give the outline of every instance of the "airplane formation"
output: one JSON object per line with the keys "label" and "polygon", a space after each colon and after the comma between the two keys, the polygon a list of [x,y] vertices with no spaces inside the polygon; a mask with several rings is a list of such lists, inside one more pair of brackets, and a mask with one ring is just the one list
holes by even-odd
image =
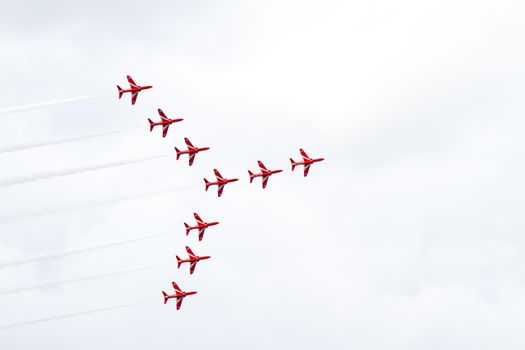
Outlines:
{"label": "airplane formation", "polygon": [[[230,183],[237,182],[239,178],[224,178],[217,169],[213,169],[216,181],[209,181],[204,177],[205,191],[211,186],[217,186],[217,196],[221,197],[225,186]],[[282,172],[282,169],[276,169],[272,170],[267,168],[259,159],[257,162],[260,169],[260,173],[253,172],[248,169],[249,181],[251,184],[255,178],[262,177],[262,188],[265,189],[270,176]],[[171,299],[176,299],[176,309],[179,310],[182,304],[183,299],[187,296],[197,294],[196,290],[187,292],[180,289],[176,282],[172,282],[172,286],[174,290],[174,294],[168,294],[162,290],[164,305]],[[150,132],[158,125],[162,127],[162,138],[167,136],[170,125],[184,120],[180,118],[169,119],[159,107],[158,112],[161,121],[155,122],[148,117]],[[181,155],[188,154],[189,167],[193,164],[196,154],[200,152],[209,150],[211,147],[195,147],[187,137],[183,138],[188,150],[181,150],[174,146],[177,161]],[[150,85],[144,86],[140,86],[135,83],[131,76],[126,76],[130,86],[130,89],[123,89],[117,85],[119,100],[124,93],[130,93],[132,106],[136,103],[139,92],[154,87]],[[198,241],[202,241],[206,228],[220,224],[217,222],[206,222],[195,212],[194,217],[197,225],[191,226],[184,222],[187,237],[192,230],[198,231]],[[184,262],[189,264],[189,270],[191,276],[194,273],[197,263],[202,260],[206,260],[212,258],[209,256],[197,256],[188,245],[186,251],[188,255],[188,259],[182,259],[176,254],[177,266],[178,270]],[[299,149],[303,161],[296,162],[290,157],[292,173],[296,166],[304,165],[303,175],[306,177],[312,164],[323,161],[325,158],[310,158],[303,149]]]}

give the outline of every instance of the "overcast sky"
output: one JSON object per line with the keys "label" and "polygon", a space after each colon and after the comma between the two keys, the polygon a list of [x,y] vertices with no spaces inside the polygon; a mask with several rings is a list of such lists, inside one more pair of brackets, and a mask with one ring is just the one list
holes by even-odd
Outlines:
{"label": "overcast sky", "polygon": [[[142,1],[108,2],[19,1],[2,3],[0,17],[0,109],[95,94],[89,99],[0,115],[0,148],[51,141],[144,125],[121,133],[24,151],[0,154],[0,183],[56,172],[165,154],[170,156],[81,174],[0,187],[0,263],[174,230],[173,234],[69,257],[0,269],[0,291],[162,264],[150,269],[0,296],[0,326],[145,300],[144,304],[0,331],[1,349],[155,349],[172,348],[211,349],[525,349],[525,225],[524,144],[525,118],[525,3],[521,1],[376,1]],[[128,73],[140,84],[155,86],[139,95],[137,104],[131,107],[128,94],[118,101],[115,84],[125,86]],[[183,147],[183,136],[212,150],[199,154],[190,169],[186,157],[176,162],[173,146]],[[158,119],[156,108],[185,121],[172,126],[165,140],[158,129],[149,134],[146,118]],[[299,171],[290,172],[289,158],[299,159],[299,147],[327,161],[313,165],[307,178]],[[193,223],[194,210],[206,220],[222,222],[207,231],[201,243],[194,234],[185,237],[183,222]],[[213,178],[213,168],[241,181],[227,186],[219,199],[215,189],[205,192],[202,177]],[[249,185],[247,169],[257,170],[257,159],[284,172],[271,177],[265,191],[258,180]],[[199,293],[186,298],[179,312],[172,301],[163,306],[161,290],[171,292],[171,281]],[[200,262],[191,277],[186,266],[177,271],[175,254],[185,256],[184,246],[212,259]]]}

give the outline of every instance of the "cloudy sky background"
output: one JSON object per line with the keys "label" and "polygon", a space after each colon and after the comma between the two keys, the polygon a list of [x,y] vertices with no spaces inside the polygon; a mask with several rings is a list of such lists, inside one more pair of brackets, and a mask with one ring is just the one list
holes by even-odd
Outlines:
{"label": "cloudy sky background", "polygon": [[[91,2],[83,4],[25,1],[4,3],[0,17],[0,109],[97,93],[95,98],[0,116],[0,148],[49,141],[143,125],[139,128],[109,136],[0,155],[0,183],[38,174],[167,154],[164,158],[109,169],[0,188],[0,261],[10,261],[173,230],[172,235],[61,259],[0,269],[0,291],[159,264],[164,265],[138,272],[0,296],[0,326],[138,301],[146,303],[116,310],[0,331],[0,345],[6,349],[136,349],[173,347],[247,349],[387,349],[522,349],[525,345],[523,327],[525,320],[524,155],[525,4],[521,1],[462,1],[431,2],[411,1],[225,1]],[[159,106],[169,115],[185,117],[163,140],[158,130],[148,133],[146,117],[155,117]],[[192,212],[222,223],[208,230],[203,241],[184,236],[183,221],[192,222]],[[139,84],[154,84],[154,89],[141,93],[135,106],[130,106],[129,95],[118,101],[115,84],[125,85],[125,75],[130,73]],[[300,172],[290,173],[289,157],[298,158],[299,147],[328,160],[313,166],[306,180]],[[256,160],[286,171],[272,177],[266,190],[248,182],[247,169],[256,169]],[[174,254],[185,255],[184,245],[213,258],[198,264],[195,275],[176,269]],[[211,178],[214,166],[227,176],[242,180],[226,187],[222,198],[203,190],[202,177]],[[176,162],[172,146],[182,146],[185,135],[198,145],[213,148],[199,155],[189,169],[186,158]],[[160,290],[170,291],[173,279],[185,290],[197,290],[176,313],[174,304],[162,305]],[[116,200],[163,191],[167,193],[124,201]]]}

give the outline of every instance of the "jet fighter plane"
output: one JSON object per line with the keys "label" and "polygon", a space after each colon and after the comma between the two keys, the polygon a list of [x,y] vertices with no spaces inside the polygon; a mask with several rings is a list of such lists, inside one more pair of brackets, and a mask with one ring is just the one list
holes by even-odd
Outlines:
{"label": "jet fighter plane", "polygon": [[140,86],[135,83],[132,78],[128,74],[127,79],[130,85],[130,89],[122,89],[118,84],[117,86],[119,94],[119,99],[121,98],[123,94],[128,92],[131,93],[131,104],[134,105],[137,99],[138,93],[143,90],[152,88],[154,86]]}
{"label": "jet fighter plane", "polygon": [[259,160],[258,162],[259,168],[260,166],[261,173],[257,174],[258,173],[252,173],[249,169],[248,171],[250,178],[250,183],[252,183],[253,179],[256,177],[262,177],[262,186],[263,190],[266,187],[269,177],[273,174],[279,173],[283,171],[279,169],[275,170],[271,170],[267,169],[263,163]]}
{"label": "jet fighter plane", "polygon": [[303,161],[295,162],[291,157],[290,159],[292,166],[292,171],[294,170],[295,166],[300,165],[304,165],[304,176],[305,178],[308,174],[310,166],[314,163],[319,162],[324,160],[324,158],[310,158],[303,149],[300,149],[300,152],[303,158]]}
{"label": "jet fighter plane", "polygon": [[176,159],[178,160],[181,154],[188,154],[189,156],[189,165],[190,167],[193,163],[195,156],[198,152],[205,151],[211,149],[208,147],[203,147],[201,148],[193,146],[193,145],[188,138],[184,138],[186,144],[189,150],[185,150],[181,151],[176,147],[174,147],[176,152]]}
{"label": "jet fighter plane", "polygon": [[218,197],[221,197],[224,187],[227,183],[238,181],[238,179],[237,178],[227,179],[222,177],[222,176],[217,169],[213,169],[217,180],[216,182],[210,182],[205,178],[204,177],[205,187],[206,192],[210,186],[215,185],[219,186],[218,187]]}
{"label": "jet fighter plane", "polygon": [[182,259],[178,256],[176,256],[178,269],[179,267],[180,269],[181,264],[186,262],[190,263],[190,274],[193,274],[195,268],[198,261],[208,259],[211,257],[209,256],[196,256],[190,248],[190,247],[186,246],[186,250],[189,255],[189,259]]}
{"label": "jet fighter plane", "polygon": [[172,123],[183,121],[183,119],[181,118],[173,119],[167,118],[167,117],[161,109],[158,109],[158,112],[161,118],[161,121],[157,122],[153,122],[152,120],[148,118],[149,123],[150,127],[150,132],[153,130],[154,126],[159,125],[163,126],[162,127],[162,133],[163,137],[166,137],[169,127]]}
{"label": "jet fighter plane", "polygon": [[176,309],[179,310],[181,306],[183,300],[186,296],[195,294],[198,292],[194,291],[187,292],[181,291],[181,290],[175,282],[172,282],[172,285],[176,293],[172,295],[168,295],[166,292],[162,291],[162,292],[164,299],[164,304],[166,304],[168,300],[172,298],[176,298]]}
{"label": "jet fighter plane", "polygon": [[205,232],[206,228],[219,224],[219,222],[204,222],[201,218],[197,213],[194,213],[194,216],[197,222],[197,226],[190,226],[186,223],[184,223],[184,224],[186,228],[186,235],[188,235],[191,230],[196,229],[198,230],[199,237],[199,241],[201,241]]}

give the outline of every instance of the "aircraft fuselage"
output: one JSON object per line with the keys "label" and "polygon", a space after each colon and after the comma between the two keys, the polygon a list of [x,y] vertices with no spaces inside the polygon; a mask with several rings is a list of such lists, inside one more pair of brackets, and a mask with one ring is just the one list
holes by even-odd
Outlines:
{"label": "aircraft fuselage", "polygon": [[211,256],[199,256],[197,257],[191,258],[191,257],[187,259],[180,259],[180,263],[186,263],[186,262],[190,263],[196,261],[205,260],[211,258]]}
{"label": "aircraft fuselage", "polygon": [[240,180],[237,178],[233,178],[231,179],[227,179],[219,180],[214,182],[210,182],[209,185],[209,186],[216,185],[218,186],[227,184],[228,183],[234,182]]}
{"label": "aircraft fuselage", "polygon": [[155,122],[151,125],[171,125],[173,123],[183,121],[183,119],[181,118],[175,118],[177,119],[162,120],[158,122]]}
{"label": "aircraft fuselage", "polygon": [[256,174],[253,174],[253,177],[261,177],[270,175],[282,172],[282,170],[278,169],[280,170],[272,170],[264,171],[260,173]]}
{"label": "aircraft fuselage", "polygon": [[296,165],[306,165],[311,164],[325,160],[324,158],[316,158],[314,159],[305,160],[298,162],[296,162]]}
{"label": "aircraft fuselage", "polygon": [[141,86],[134,88],[132,87],[128,89],[123,89],[122,92],[123,93],[129,92],[134,93],[132,92],[137,92],[148,89],[152,88],[154,86]]}
{"label": "aircraft fuselage", "polygon": [[197,153],[201,151],[205,151],[211,149],[208,147],[203,147],[201,148],[196,148],[180,151],[178,152],[181,154],[188,154]]}

